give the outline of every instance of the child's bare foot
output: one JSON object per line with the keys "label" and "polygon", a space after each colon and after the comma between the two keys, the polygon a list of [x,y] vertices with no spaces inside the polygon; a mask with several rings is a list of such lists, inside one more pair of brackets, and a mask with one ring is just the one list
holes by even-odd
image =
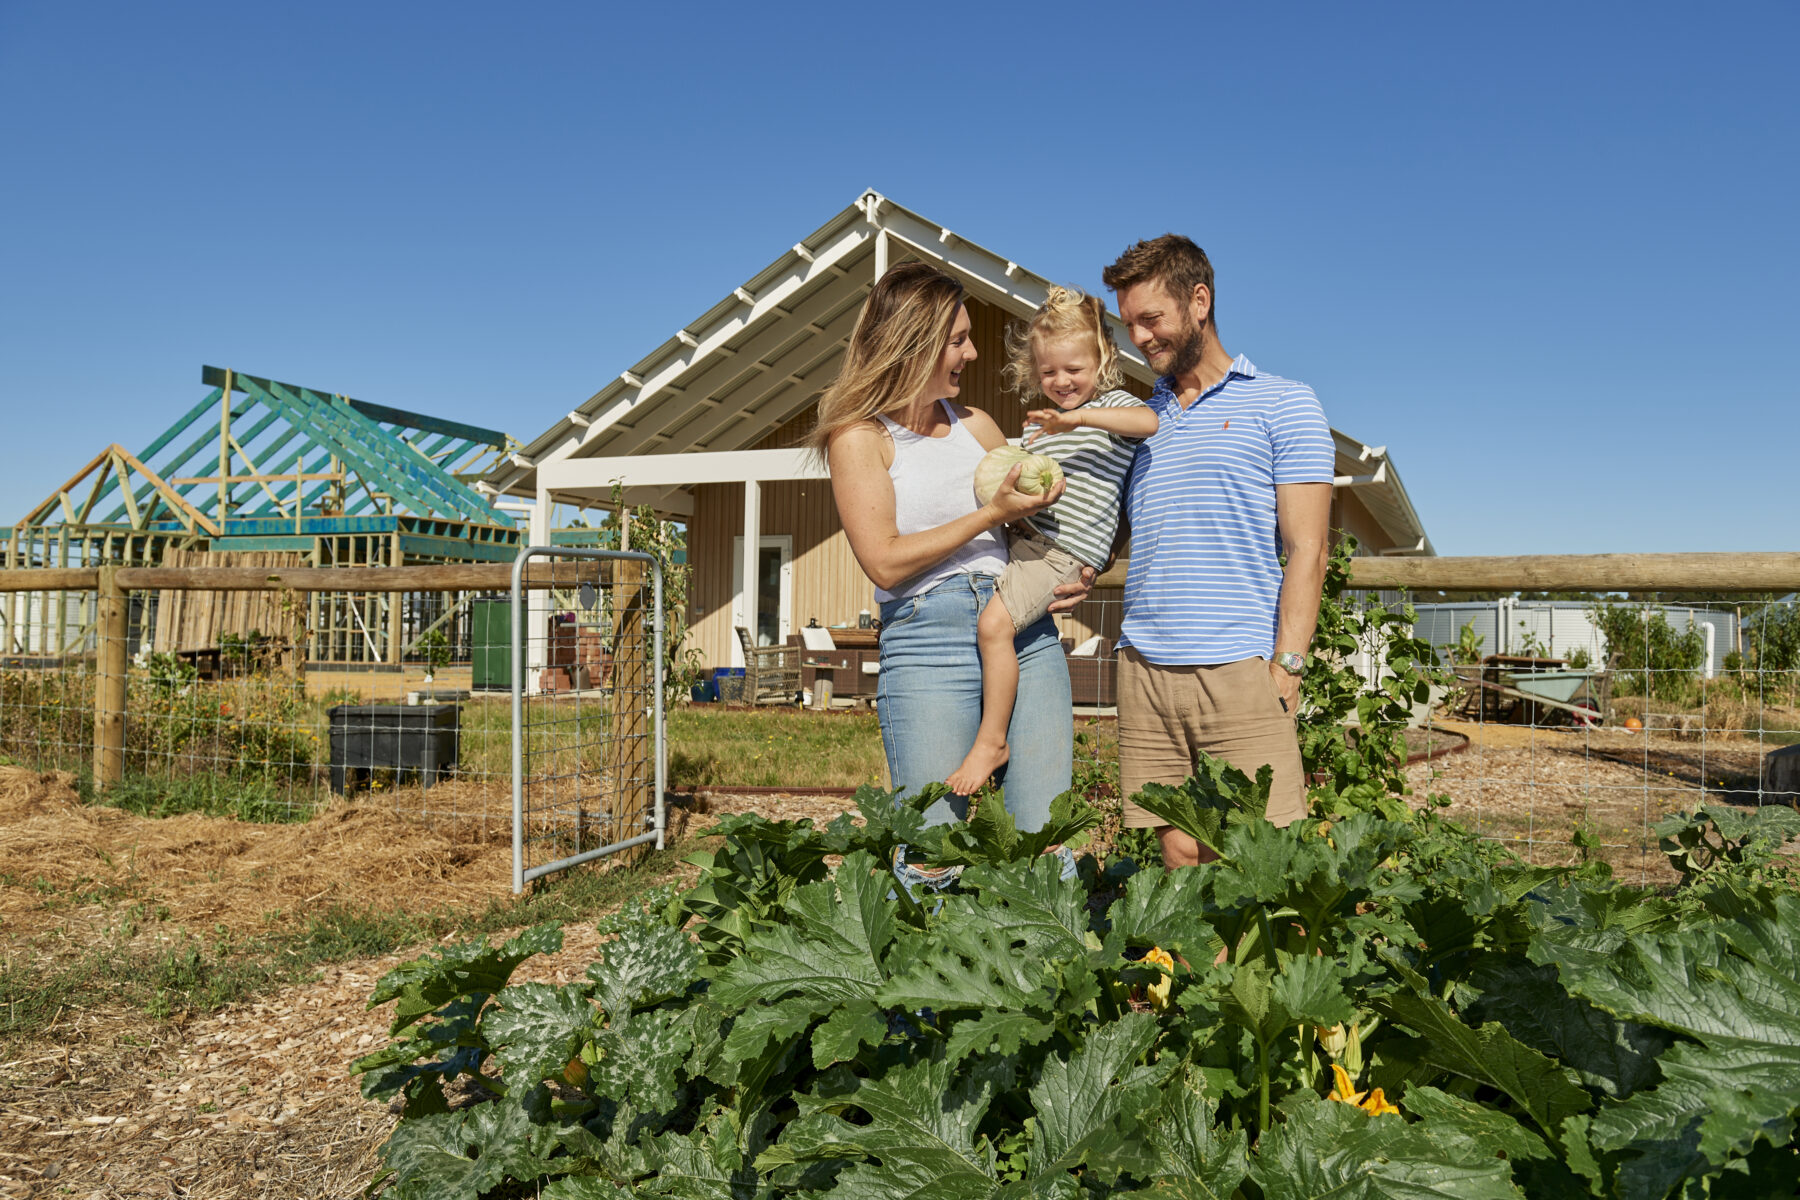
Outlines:
{"label": "child's bare foot", "polygon": [[945,781],[956,795],[972,795],[987,781],[995,771],[1009,760],[1009,746],[1004,742],[988,744],[978,740],[962,763]]}

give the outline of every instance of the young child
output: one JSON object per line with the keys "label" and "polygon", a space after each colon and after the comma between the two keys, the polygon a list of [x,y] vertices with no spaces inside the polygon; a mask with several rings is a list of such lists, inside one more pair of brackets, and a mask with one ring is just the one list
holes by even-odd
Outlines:
{"label": "young child", "polygon": [[1157,432],[1158,417],[1143,401],[1118,388],[1124,377],[1099,298],[1054,286],[1027,326],[1008,330],[1006,380],[1027,401],[1042,397],[1054,406],[1029,411],[1025,427],[1027,448],[1056,459],[1065,473],[1066,490],[1057,503],[1012,528],[1009,539],[1010,560],[995,595],[979,616],[978,635],[983,677],[983,714],[973,748],[946,781],[956,794],[973,794],[1008,757],[1007,734],[1018,688],[1019,668],[1014,635],[1044,617],[1059,585],[1077,580],[1083,567],[1105,567],[1120,520],[1120,501],[1138,441]]}

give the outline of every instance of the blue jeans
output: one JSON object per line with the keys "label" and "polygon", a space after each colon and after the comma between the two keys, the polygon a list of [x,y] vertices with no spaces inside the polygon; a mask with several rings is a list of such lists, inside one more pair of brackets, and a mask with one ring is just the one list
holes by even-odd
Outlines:
{"label": "blue jeans", "polygon": [[[878,711],[892,788],[909,793],[947,778],[973,746],[982,711],[981,663],[977,641],[977,618],[997,587],[993,576],[962,574],[920,595],[882,603]],[[1021,831],[1034,832],[1047,822],[1051,800],[1071,787],[1073,736],[1071,693],[1066,658],[1053,622],[1046,616],[1018,634],[1014,644],[1020,660],[1020,684],[1008,731],[1010,761],[999,773],[1006,808]],[[967,797],[950,797],[934,803],[925,813],[930,824],[966,819]]]}

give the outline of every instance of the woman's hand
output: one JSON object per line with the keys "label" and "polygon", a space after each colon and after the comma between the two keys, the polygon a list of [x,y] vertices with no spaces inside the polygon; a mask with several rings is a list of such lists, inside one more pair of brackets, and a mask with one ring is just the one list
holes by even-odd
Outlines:
{"label": "woman's hand", "polygon": [[1083,426],[1079,410],[1068,411],[1052,408],[1028,411],[1025,420],[1026,427],[1035,424],[1038,428],[1028,431],[1023,446],[1028,447],[1039,437],[1043,435],[1070,432]]}
{"label": "woman's hand", "polygon": [[1063,495],[1066,481],[1061,479],[1048,491],[1033,496],[1017,490],[1016,485],[1024,464],[1013,466],[999,486],[986,507],[996,515],[999,524],[1010,524],[1051,506]]}
{"label": "woman's hand", "polygon": [[1079,581],[1060,585],[1054,590],[1054,594],[1059,598],[1050,605],[1048,611],[1052,613],[1065,613],[1071,611],[1087,599],[1097,577],[1095,568],[1084,566],[1081,571]]}

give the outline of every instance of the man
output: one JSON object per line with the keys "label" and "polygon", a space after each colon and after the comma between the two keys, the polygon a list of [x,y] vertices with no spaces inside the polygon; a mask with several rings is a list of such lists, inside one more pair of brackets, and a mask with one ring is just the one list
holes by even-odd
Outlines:
{"label": "man", "polygon": [[1315,627],[1327,557],[1334,446],[1323,411],[1309,386],[1261,372],[1243,356],[1232,357],[1218,341],[1213,268],[1200,246],[1171,234],[1135,244],[1102,273],[1132,339],[1161,377],[1150,401],[1161,427],[1139,447],[1126,497],[1131,543],[1118,666],[1119,744],[1126,827],[1156,827],[1166,867],[1192,865],[1214,857],[1191,838],[1129,801],[1146,783],[1178,784],[1192,774],[1197,753],[1204,750],[1253,776],[1266,763],[1275,772],[1267,818],[1283,826],[1305,815],[1305,788],[1295,726],[1301,673]]}

